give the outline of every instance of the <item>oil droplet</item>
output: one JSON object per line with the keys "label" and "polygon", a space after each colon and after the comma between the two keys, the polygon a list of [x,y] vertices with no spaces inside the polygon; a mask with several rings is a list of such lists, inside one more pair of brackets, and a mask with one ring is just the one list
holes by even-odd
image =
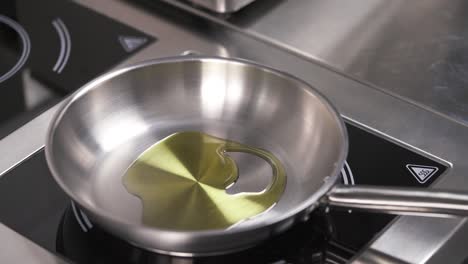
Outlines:
{"label": "oil droplet", "polygon": [[[140,198],[143,206],[143,213],[142,220],[145,225],[166,229],[179,230],[194,230],[223,229],[242,221],[260,214],[276,204],[284,191],[286,184],[286,174],[281,162],[272,154],[265,150],[245,145],[232,141],[219,138],[199,132],[188,131],[175,133],[156,143],[141,154],[126,172],[123,178],[123,183],[128,192]],[[238,169],[234,160],[226,154],[228,152],[243,152],[255,155],[267,161],[272,167],[272,180],[265,190],[258,192],[244,192],[233,194],[228,194],[225,189],[235,183],[238,178]]]}

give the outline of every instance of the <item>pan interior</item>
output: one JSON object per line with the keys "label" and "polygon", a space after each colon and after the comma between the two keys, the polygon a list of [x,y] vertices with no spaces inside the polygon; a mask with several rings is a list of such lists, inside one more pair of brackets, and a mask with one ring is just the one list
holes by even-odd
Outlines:
{"label": "pan interior", "polygon": [[[155,143],[175,133],[183,131],[196,131],[266,150],[279,159],[287,175],[286,187],[276,205],[261,215],[240,223],[232,228],[238,228],[275,222],[305,204],[312,205],[310,198],[322,187],[324,179],[334,173],[346,149],[345,136],[337,116],[326,103],[303,83],[271,70],[247,63],[220,59],[207,58],[168,61],[161,63],[148,64],[125,72],[107,80],[93,84],[87,91],[74,98],[56,122],[48,143],[48,161],[53,170],[55,178],[74,199],[88,211],[102,217],[96,217],[97,222],[107,217],[132,226],[142,226],[142,200],[128,192],[123,183],[124,174],[138,156]],[[233,154],[239,169],[239,179],[232,187],[233,192],[262,191],[271,180],[271,165],[267,162],[244,155]],[[181,208],[168,206],[166,211],[181,210]],[[191,203],[190,199],[181,202]]]}

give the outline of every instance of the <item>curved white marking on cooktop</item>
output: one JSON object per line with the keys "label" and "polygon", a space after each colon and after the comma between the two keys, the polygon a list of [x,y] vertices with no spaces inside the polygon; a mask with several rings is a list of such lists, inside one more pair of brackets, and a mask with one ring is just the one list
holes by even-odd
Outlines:
{"label": "curved white marking on cooktop", "polygon": [[350,179],[350,184],[353,185],[355,184],[354,177],[351,169],[347,161],[345,161],[345,167],[346,167],[349,174],[348,175]]}
{"label": "curved white marking on cooktop", "polygon": [[88,230],[85,225],[82,221],[80,217],[79,216],[78,211],[76,207],[74,202],[72,200],[71,204],[73,213],[77,221],[81,228],[84,232],[87,232]]}
{"label": "curved white marking on cooktop", "polygon": [[52,24],[56,30],[60,40],[60,51],[59,56],[53,68],[53,72],[61,73],[65,67],[68,61],[70,55],[71,47],[71,40],[69,32],[66,26],[60,18],[59,18],[52,20]]}
{"label": "curved white marking on cooktop", "polygon": [[26,61],[28,57],[30,52],[31,44],[29,37],[27,33],[22,26],[15,21],[3,15],[0,15],[0,22],[5,24],[9,26],[14,30],[15,30],[20,37],[22,44],[22,48],[21,55],[19,59],[16,63],[8,72],[1,76],[0,77],[0,83],[6,80],[12,76],[23,66]]}
{"label": "curved white marking on cooktop", "polygon": [[56,63],[53,68],[53,70],[54,72],[58,70],[58,68],[60,65],[62,63],[65,52],[65,39],[64,34],[60,27],[58,25],[57,21],[54,20],[52,23],[58,34],[60,41],[60,51],[59,56]]}
{"label": "curved white marking on cooktop", "polygon": [[344,184],[347,185],[354,185],[355,183],[353,174],[347,161],[345,161],[345,163],[342,169],[341,170],[341,174],[343,181]]}
{"label": "curved white marking on cooktop", "polygon": [[93,228],[93,224],[90,221],[86,214],[80,209],[78,209],[81,215],[83,220],[84,220],[84,222],[89,229]]}

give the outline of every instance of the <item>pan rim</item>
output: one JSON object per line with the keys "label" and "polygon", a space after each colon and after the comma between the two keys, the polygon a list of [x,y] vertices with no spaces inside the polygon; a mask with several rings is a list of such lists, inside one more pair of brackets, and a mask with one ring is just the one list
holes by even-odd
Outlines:
{"label": "pan rim", "polygon": [[[343,166],[347,156],[349,144],[347,131],[342,117],[337,109],[328,98],[310,84],[291,74],[259,63],[244,59],[236,58],[228,58],[216,56],[194,55],[189,56],[177,56],[141,61],[122,68],[112,70],[92,80],[77,90],[66,98],[53,117],[48,129],[46,138],[45,149],[46,162],[54,179],[60,187],[67,195],[71,199],[86,211],[91,213],[104,220],[123,227],[139,227],[152,232],[200,237],[205,237],[221,235],[226,236],[251,231],[281,223],[305,211],[310,212],[314,210],[320,203],[320,199],[328,193],[338,181],[340,171]],[[121,219],[117,219],[109,215],[103,211],[97,211],[92,208],[84,201],[62,180],[54,162],[53,146],[55,131],[62,119],[74,102],[78,100],[92,90],[99,88],[101,84],[111,79],[131,71],[150,66],[167,63],[174,63],[190,61],[209,61],[211,60],[232,63],[237,63],[254,67],[271,73],[299,84],[301,88],[306,88],[306,91],[319,98],[335,120],[339,128],[343,145],[338,158],[334,165],[332,174],[323,179],[323,184],[317,191],[308,198],[299,203],[282,215],[272,220],[261,222],[246,226],[241,226],[230,229],[216,229],[197,231],[186,231],[162,229],[158,228],[134,224]],[[148,249],[147,245],[142,245],[137,241],[131,241],[136,245]],[[101,227],[108,230],[105,225]],[[153,252],[156,249],[150,248]]]}

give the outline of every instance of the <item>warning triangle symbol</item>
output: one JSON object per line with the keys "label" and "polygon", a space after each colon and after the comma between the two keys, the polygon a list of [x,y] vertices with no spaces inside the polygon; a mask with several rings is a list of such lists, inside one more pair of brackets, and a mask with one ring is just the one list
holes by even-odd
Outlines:
{"label": "warning triangle symbol", "polygon": [[438,171],[438,167],[420,165],[408,164],[407,163],[406,167],[416,179],[418,182],[422,184],[426,182]]}
{"label": "warning triangle symbol", "polygon": [[119,38],[118,38],[120,43],[126,52],[131,52],[135,50],[145,44],[148,40],[146,37],[125,36],[124,36],[119,36]]}

